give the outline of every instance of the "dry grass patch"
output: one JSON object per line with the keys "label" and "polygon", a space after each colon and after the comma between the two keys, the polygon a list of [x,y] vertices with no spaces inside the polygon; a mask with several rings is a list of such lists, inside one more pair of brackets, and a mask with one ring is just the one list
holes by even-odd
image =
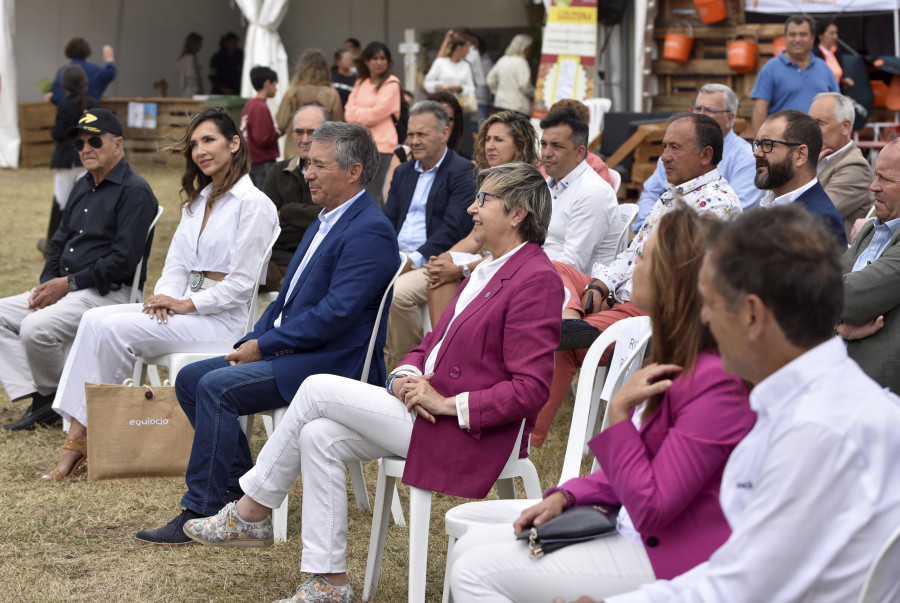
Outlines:
{"label": "dry grass patch", "polygon": [[[92,602],[103,600],[228,602],[235,601],[268,601],[289,596],[304,577],[299,574],[302,529],[300,509],[302,486],[298,481],[290,495],[288,541],[266,549],[236,550],[191,545],[179,547],[156,547],[135,542],[132,534],[141,529],[159,527],[179,513],[178,503],[185,489],[183,479],[153,479],[89,482],[84,477],[49,485],[38,478],[55,464],[64,436],[58,428],[40,428],[32,432],[11,433],[0,429],[0,455],[4,467],[0,474],[0,507],[8,524],[0,543],[0,601],[34,602],[43,601]],[[36,240],[45,234],[52,195],[52,171],[44,167],[0,171],[0,297],[19,293],[35,286],[44,262],[35,247]],[[180,216],[178,196],[180,172],[164,166],[136,168],[147,179],[165,210],[158,226],[147,281],[152,284],[158,279],[169,243]],[[390,525],[377,600],[390,602],[406,600],[408,531]],[[446,549],[443,521],[444,511],[464,500],[437,494],[432,506],[427,601],[440,600]],[[358,512],[351,489],[349,496],[348,564],[354,589],[361,598],[372,515]],[[562,410],[544,446],[532,455],[545,489],[557,481],[561,467],[571,410],[569,403]],[[0,423],[16,420],[28,402],[12,403],[0,387]],[[372,462],[364,464],[370,493],[373,498],[377,464]],[[252,444],[255,454],[266,440],[258,420]],[[407,510],[407,487],[400,485],[401,497]]]}

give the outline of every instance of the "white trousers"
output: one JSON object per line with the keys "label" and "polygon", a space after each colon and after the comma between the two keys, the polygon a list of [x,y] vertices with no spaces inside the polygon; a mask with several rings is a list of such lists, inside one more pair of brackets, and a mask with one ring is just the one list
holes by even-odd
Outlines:
{"label": "white trousers", "polygon": [[398,362],[411,350],[419,345],[422,341],[424,336],[421,307],[427,303],[427,276],[424,268],[412,270],[400,276],[395,283],[392,301],[388,316],[387,345],[393,358]]}
{"label": "white trousers", "polygon": [[269,508],[279,507],[299,474],[303,477],[301,571],[311,573],[337,573],[346,571],[346,547],[348,512],[346,462],[372,460],[388,455],[406,456],[414,419],[402,403],[383,388],[332,375],[314,375],[305,380],[292,401],[285,417],[260,452],[256,466],[240,478],[241,489],[253,500]]}
{"label": "white trousers", "polygon": [[70,168],[59,168],[55,169],[54,180],[54,194],[55,200],[61,211],[64,209],[74,185],[79,177],[86,173],[85,168],[79,166]]}
{"label": "white trousers", "polygon": [[656,580],[644,547],[635,545],[617,534],[563,548],[537,559],[530,558],[527,542],[515,540],[512,524],[473,525],[454,547],[449,578],[454,603],[478,602],[483,603],[518,602],[548,603],[558,596],[570,602],[586,594],[596,600],[634,590],[641,585]]}
{"label": "white trousers", "polygon": [[142,304],[122,304],[91,309],[84,314],[62,374],[53,407],[61,415],[87,425],[84,383],[121,383],[132,375],[136,356],[155,356],[173,352],[230,351],[234,342],[240,338],[246,323],[246,310],[244,306],[213,314],[201,315],[196,313],[168,316],[168,323],[162,323],[141,312]]}
{"label": "white trousers", "polygon": [[126,287],[102,296],[93,288],[70,292],[54,304],[37,311],[27,308],[31,292],[0,299],[0,378],[10,399],[14,400],[30,395],[36,391],[42,395],[48,395],[56,391],[64,366],[69,345],[75,338],[78,327],[84,313],[91,308],[113,304],[122,304],[128,300],[130,288]]}

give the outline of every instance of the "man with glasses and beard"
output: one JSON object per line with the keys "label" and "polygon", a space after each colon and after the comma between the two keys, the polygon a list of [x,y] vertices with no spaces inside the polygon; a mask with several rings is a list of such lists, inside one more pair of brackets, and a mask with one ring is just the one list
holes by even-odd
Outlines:
{"label": "man with glasses and beard", "polygon": [[123,127],[113,114],[103,109],[89,109],[68,133],[87,173],[76,182],[65,208],[60,225],[50,242],[48,256],[37,287],[28,292],[0,300],[0,378],[11,401],[31,398],[32,404],[19,420],[4,426],[7,430],[31,429],[37,424],[52,424],[61,417],[51,408],[66,359],[66,348],[74,340],[83,312],[98,306],[127,303],[136,267],[142,256],[149,252],[148,230],[157,212],[158,203],[148,183],[133,171],[124,158]]}
{"label": "man with glasses and beard", "polygon": [[757,134],[757,139],[751,142],[756,163],[756,176],[754,182],[757,188],[770,191],[759,201],[762,209],[796,203],[813,213],[821,215],[826,226],[843,250],[848,244],[842,218],[816,177],[816,169],[823,142],[822,131],[815,119],[798,110],[785,110],[773,114],[764,121]]}

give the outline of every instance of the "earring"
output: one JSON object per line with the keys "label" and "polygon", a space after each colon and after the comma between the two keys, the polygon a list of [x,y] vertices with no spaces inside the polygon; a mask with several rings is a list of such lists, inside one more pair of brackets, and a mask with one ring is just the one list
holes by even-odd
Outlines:
{"label": "earring", "polygon": [[231,152],[233,154],[237,152],[237,149],[232,149]]}
{"label": "earring", "polygon": [[518,224],[519,223],[514,221],[512,224],[512,227],[515,228],[516,228]]}

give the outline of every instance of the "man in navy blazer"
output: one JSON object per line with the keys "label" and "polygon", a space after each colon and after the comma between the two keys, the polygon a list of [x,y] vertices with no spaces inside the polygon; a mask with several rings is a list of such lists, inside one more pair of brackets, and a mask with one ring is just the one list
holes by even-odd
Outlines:
{"label": "man in navy blazer", "polygon": [[816,168],[823,144],[822,130],[816,120],[801,111],[785,110],[773,114],[765,120],[752,144],[756,163],[756,176],[754,182],[757,188],[770,191],[760,200],[760,208],[765,208],[796,203],[815,214],[821,215],[827,228],[834,236],[836,243],[845,251],[848,243],[842,217],[816,177]]}
{"label": "man in navy blazer", "polygon": [[407,264],[395,287],[388,328],[388,346],[394,358],[401,358],[422,341],[423,333],[420,309],[426,302],[427,279],[423,265],[431,257],[447,251],[470,232],[473,223],[466,210],[476,195],[474,165],[447,147],[450,131],[448,114],[441,104],[433,101],[423,101],[411,106],[408,125],[408,142],[415,160],[403,164],[395,170],[384,209],[385,214],[394,226],[400,250],[407,254]]}
{"label": "man in navy blazer", "polygon": [[[235,344],[235,351],[225,356],[192,364],[180,371],[176,384],[176,396],[195,429],[190,461],[185,475],[188,489],[181,502],[184,511],[162,528],[137,532],[136,539],[155,544],[183,544],[191,541],[181,530],[187,520],[217,513],[227,501],[241,497],[237,479],[253,466],[248,443],[238,424],[238,417],[288,405],[305,377],[323,372],[359,379],[381,299],[398,265],[399,252],[394,229],[365,190],[378,165],[378,151],[369,131],[361,126],[339,122],[325,122],[314,133],[306,175],[313,201],[324,210],[307,230],[289,266],[278,299],[268,307],[251,332]],[[367,381],[380,385],[386,377],[382,354],[375,354]],[[386,319],[382,319],[376,343],[384,346]]]}

